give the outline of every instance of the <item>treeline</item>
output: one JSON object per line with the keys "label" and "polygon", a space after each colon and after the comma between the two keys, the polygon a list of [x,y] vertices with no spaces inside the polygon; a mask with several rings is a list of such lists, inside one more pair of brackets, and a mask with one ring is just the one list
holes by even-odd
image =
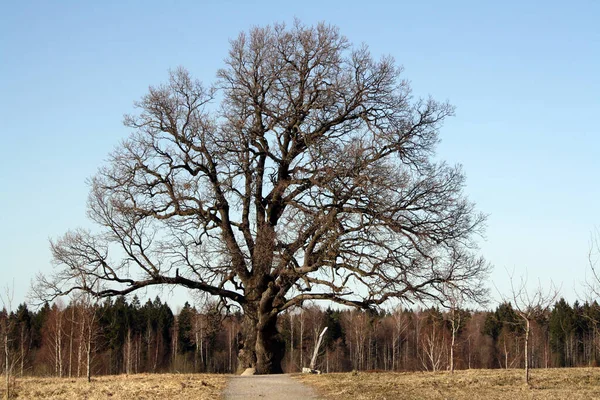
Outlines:
{"label": "treeline", "polygon": [[[175,315],[172,309],[158,297],[142,305],[136,296],[129,302],[122,297],[98,303],[83,300],[71,301],[68,305],[48,304],[33,312],[24,303],[11,313],[4,310],[0,313],[0,330],[3,345],[2,372],[8,368],[12,375],[51,375],[66,377],[145,372],[204,372],[231,373],[237,371],[237,352],[241,345],[242,318],[240,314],[225,314],[213,303],[198,309],[187,303]],[[381,312],[323,309],[313,305],[284,315],[280,320],[280,332],[286,343],[285,371],[294,372],[309,364],[320,333],[327,328],[315,367],[328,372],[359,370],[432,371],[449,369],[453,360],[455,368],[518,368],[524,365],[524,323],[509,303],[503,303],[493,311],[456,310],[452,312],[435,308],[414,310],[402,309]],[[561,298],[550,311],[533,321],[530,334],[529,361],[532,368],[583,366],[596,366],[600,357],[600,307],[596,302],[583,304],[576,302],[571,305]]]}
{"label": "treeline", "polygon": [[21,304],[16,311],[9,314],[4,309],[0,315],[0,332],[6,343],[8,357],[4,358],[0,364],[4,372],[8,366],[14,375],[52,375],[63,377],[131,373],[176,371],[185,372],[228,372],[236,369],[235,360],[237,352],[234,348],[239,328],[240,315],[226,317],[213,305],[200,310],[191,307],[187,302],[176,316],[170,307],[158,297],[142,305],[136,296],[130,303],[123,296],[113,300],[109,299],[99,304],[88,301],[72,301],[66,306],[56,303],[51,305],[46,304],[37,311],[30,310],[26,304]]}

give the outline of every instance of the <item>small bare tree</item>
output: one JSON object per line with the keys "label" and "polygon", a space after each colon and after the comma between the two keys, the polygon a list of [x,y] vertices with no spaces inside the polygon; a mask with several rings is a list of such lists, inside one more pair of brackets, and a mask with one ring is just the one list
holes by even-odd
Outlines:
{"label": "small bare tree", "polygon": [[[444,290],[444,301],[442,304],[449,310],[445,317],[450,321],[450,332],[452,336],[450,343],[450,372],[454,373],[455,362],[454,361],[454,352],[456,345],[456,338],[464,323],[463,315],[464,311],[461,309],[468,303],[480,306],[485,306],[488,302],[488,296],[489,292],[481,281],[480,286],[480,290],[474,293],[472,292],[465,293],[461,288],[456,286],[451,283],[446,284]],[[461,262],[461,257],[457,255],[456,262]]]}
{"label": "small bare tree", "polygon": [[456,338],[460,330],[463,323],[462,313],[461,309],[464,303],[464,300],[459,291],[452,287],[448,287],[445,293],[448,303],[449,311],[446,316],[450,323],[451,339],[449,361],[451,373],[454,373],[455,367],[455,358],[454,354],[456,342]]}
{"label": "small bare tree", "polygon": [[[442,304],[450,311],[445,315],[450,322],[451,338],[449,361],[451,373],[454,373],[455,365],[455,348],[457,336],[464,322],[463,317],[463,312],[462,308],[465,304],[469,303],[480,306],[484,306],[488,304],[489,291],[482,279],[478,284],[479,290],[475,291],[465,291],[459,286],[455,285],[451,282],[446,283],[443,287],[443,300]],[[453,263],[471,263],[471,260],[465,258],[465,254],[457,254],[453,259]],[[491,268],[488,263],[485,267],[486,273],[481,275],[480,277],[486,276]]]}
{"label": "small bare tree", "polygon": [[14,330],[15,319],[11,318],[12,308],[12,304],[14,296],[14,282],[13,287],[5,286],[4,295],[0,294],[0,301],[2,304],[2,310],[4,315],[0,315],[0,336],[2,339],[2,350],[4,358],[5,392],[5,398],[8,399],[13,396],[12,390],[14,385],[13,381],[14,379],[13,372],[19,361],[19,355],[12,350],[12,343],[15,339],[10,335]]}
{"label": "small bare tree", "polygon": [[[78,285],[84,287],[88,287],[93,290],[76,292],[72,298],[71,307],[79,309],[78,321],[76,323],[79,329],[78,333],[77,368],[77,376],[80,377],[82,360],[85,354],[85,359],[86,375],[88,382],[91,382],[92,370],[92,364],[96,353],[97,341],[101,333],[101,329],[99,323],[99,309],[98,304],[99,298],[95,293],[101,290],[101,280],[93,276],[88,276],[81,274],[78,278]],[[55,369],[59,377],[62,377],[62,312],[59,308],[60,298],[58,304],[54,304],[52,308],[55,320],[48,338],[52,340],[51,355],[55,365]],[[31,301],[38,304],[42,304],[45,299],[45,295],[40,291],[40,285],[32,285],[29,297]],[[70,344],[70,352],[72,352],[72,345]],[[71,374],[71,368],[69,365],[69,374]],[[71,314],[73,320],[75,314]]]}
{"label": "small bare tree", "polygon": [[400,346],[402,342],[402,336],[408,328],[410,322],[408,317],[405,311],[401,306],[397,306],[394,310],[392,314],[394,325],[392,347],[392,370],[397,370],[400,358]]}
{"label": "small bare tree", "polygon": [[536,288],[532,290],[527,288],[527,277],[521,277],[517,283],[515,283],[514,272],[510,275],[511,291],[511,295],[510,299],[504,298],[504,302],[512,302],[516,313],[523,321],[525,325],[524,355],[525,377],[526,384],[529,385],[530,378],[529,347],[529,339],[531,328],[531,323],[536,320],[547,317],[550,308],[554,303],[559,295],[559,291],[551,281],[549,288],[544,289],[539,281]]}
{"label": "small bare tree", "polygon": [[[585,293],[582,299],[592,305],[595,303],[600,296],[600,273],[599,269],[600,259],[600,230],[596,227],[590,236],[590,239],[588,257],[588,264],[591,272],[591,276],[587,276],[583,284]],[[600,349],[600,320],[593,312],[587,312],[583,314],[590,321],[594,331],[594,336],[599,339],[594,340],[594,346],[596,350]]]}
{"label": "small bare tree", "polygon": [[445,334],[445,328],[443,322],[443,318],[439,310],[432,308],[420,312],[417,318],[423,326],[422,336],[420,341],[420,345],[422,353],[421,363],[426,370],[435,372],[441,370],[448,349]]}
{"label": "small bare tree", "polygon": [[590,239],[588,257],[588,262],[591,274],[591,276],[586,278],[584,285],[587,293],[596,298],[600,297],[600,273],[599,269],[600,259],[600,231],[597,227],[591,234]]}
{"label": "small bare tree", "polygon": [[96,352],[98,339],[101,333],[99,322],[99,317],[98,298],[87,293],[84,293],[78,298],[81,306],[81,339],[83,344],[82,347],[85,353],[86,369],[86,377],[88,382],[91,382],[92,370],[92,365]]}
{"label": "small bare tree", "polygon": [[600,296],[600,273],[599,269],[600,257],[600,230],[596,227],[590,236],[588,256],[588,263],[591,275],[587,275],[583,284],[584,294],[579,296],[582,300],[592,306],[584,311],[583,316],[588,319],[593,330],[593,347],[596,353],[600,348],[600,319],[597,314],[592,310],[597,303],[597,300]]}

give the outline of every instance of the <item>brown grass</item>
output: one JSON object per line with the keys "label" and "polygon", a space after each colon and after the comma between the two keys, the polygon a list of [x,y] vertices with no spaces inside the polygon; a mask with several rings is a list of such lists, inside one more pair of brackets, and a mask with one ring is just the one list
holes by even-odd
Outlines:
{"label": "brown grass", "polygon": [[319,394],[326,399],[351,399],[355,400],[394,399],[466,399],[470,400],[483,399],[546,399],[550,400],[567,399],[600,399],[600,368],[572,368],[568,369],[532,369],[530,388],[524,384],[524,370],[478,370],[456,371],[453,375],[447,372],[432,373],[426,372],[404,373],[343,373],[316,375],[298,375],[296,378],[315,387]]}
{"label": "brown grass", "polygon": [[[572,368],[568,369],[536,369],[532,371],[531,387],[527,387],[523,381],[523,370],[478,370],[458,371],[453,375],[447,372],[433,373],[424,372],[406,373],[346,373],[315,375],[296,375],[295,378],[314,387],[324,399],[382,400],[403,399],[452,399],[456,400],[499,399],[542,399],[555,400],[600,399],[600,368]],[[20,378],[16,380],[15,394],[17,399],[129,399],[187,399],[219,399],[226,384],[227,376],[212,374],[140,374],[134,375],[105,376],[94,378],[90,384],[84,379],[52,378]],[[0,388],[0,399],[4,397],[4,390]]]}
{"label": "brown grass", "polygon": [[[226,376],[213,374],[140,374],[136,375],[101,376],[93,379],[89,384],[86,379],[52,378],[16,378],[16,386],[13,390],[16,399],[66,399],[70,400],[87,399],[125,399],[129,400],[138,399],[156,400],[171,399],[201,400],[218,399],[226,384]],[[0,388],[0,399],[4,399],[5,394],[4,388]]]}

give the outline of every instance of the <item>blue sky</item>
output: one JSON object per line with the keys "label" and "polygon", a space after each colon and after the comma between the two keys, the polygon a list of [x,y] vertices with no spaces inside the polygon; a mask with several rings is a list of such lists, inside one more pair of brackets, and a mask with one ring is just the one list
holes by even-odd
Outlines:
{"label": "blue sky", "polygon": [[600,114],[600,2],[590,1],[485,2],[443,1],[411,2],[384,1],[352,2],[303,1],[287,5],[277,1],[133,2],[112,1],[96,2],[3,2],[0,7],[0,185],[0,287],[14,286],[14,304],[23,301],[35,272],[51,270],[48,238],[56,238],[71,228],[90,225],[84,214],[88,188],[85,182],[100,167],[110,151],[129,133],[121,124],[123,114],[133,111],[132,103],[144,94],[149,86],[166,81],[168,69],[182,65],[206,83],[213,82],[228,49],[228,40],[251,26],[293,21],[294,16],[308,24],[324,21],[334,24],[355,44],[367,43],[375,55],[392,55],[405,69],[404,77],[411,81],[415,94],[449,101],[457,107],[457,115],[442,128],[438,157],[463,166],[468,178],[466,191],[481,211],[489,214],[486,238],[481,241],[481,252],[495,267],[490,281],[501,293],[509,290],[507,269],[518,275],[527,272],[530,282],[553,280],[570,301],[583,294],[580,284],[588,273],[587,253],[591,230],[600,225],[600,128],[596,119]]}

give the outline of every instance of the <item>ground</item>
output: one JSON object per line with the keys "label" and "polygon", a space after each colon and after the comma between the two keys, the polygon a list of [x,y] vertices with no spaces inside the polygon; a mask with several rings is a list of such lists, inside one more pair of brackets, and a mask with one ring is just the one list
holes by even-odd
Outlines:
{"label": "ground", "polygon": [[224,400],[278,400],[282,399],[289,400],[307,400],[318,399],[317,395],[311,387],[304,385],[296,379],[292,379],[290,375],[286,374],[281,374],[277,375],[269,375],[239,376],[231,378],[224,393]]}
{"label": "ground", "polygon": [[319,395],[324,399],[382,400],[419,399],[449,399],[458,400],[465,399],[472,400],[483,399],[487,400],[498,399],[542,399],[553,400],[600,399],[600,368],[572,368],[570,369],[536,369],[531,371],[531,386],[524,385],[524,370],[476,370],[456,371],[453,375],[448,372],[374,373],[354,373],[311,375],[298,376],[299,380],[316,388]]}
{"label": "ground", "polygon": [[[157,400],[172,399],[201,400],[218,399],[225,387],[227,378],[225,375],[207,374],[139,374],[135,375],[126,375],[94,377],[89,384],[86,379],[54,378],[20,378],[16,379],[15,393],[17,399],[66,399],[70,400],[83,399],[93,400],[100,399],[108,399],[131,400],[136,399]],[[0,393],[0,398],[4,399],[5,393],[3,384]]]}
{"label": "ground", "polygon": [[[532,369],[531,386],[524,385],[524,370],[477,370],[457,371],[454,375],[448,372],[376,373],[343,373],[316,375],[293,375],[237,377],[211,374],[150,374],[107,376],[94,378],[90,385],[85,379],[55,378],[16,378],[16,394],[18,399],[148,399],[201,399],[283,399],[287,400],[320,398],[325,399],[381,400],[404,399],[451,399],[455,400],[500,399],[540,399],[557,400],[600,399],[600,368],[573,368],[569,369]],[[1,399],[5,394],[2,380]]]}

